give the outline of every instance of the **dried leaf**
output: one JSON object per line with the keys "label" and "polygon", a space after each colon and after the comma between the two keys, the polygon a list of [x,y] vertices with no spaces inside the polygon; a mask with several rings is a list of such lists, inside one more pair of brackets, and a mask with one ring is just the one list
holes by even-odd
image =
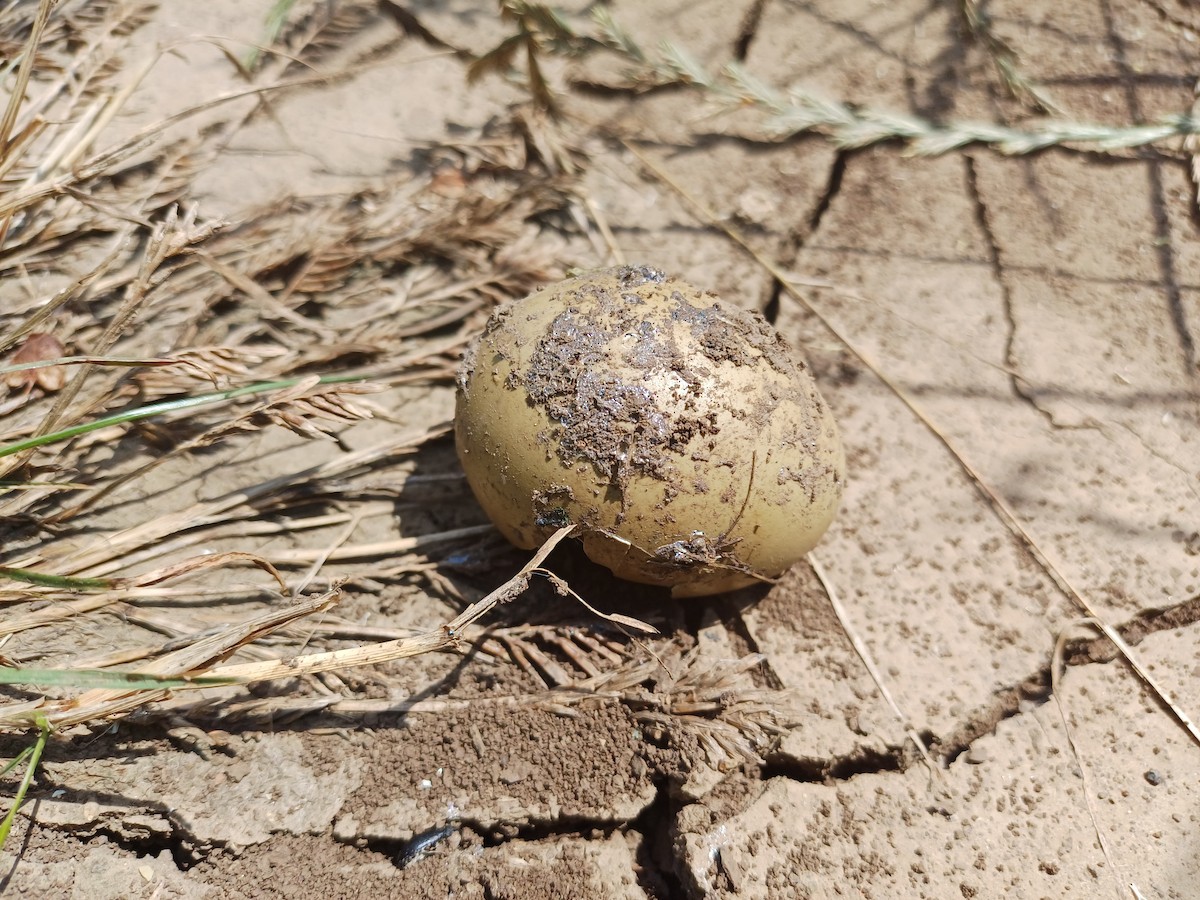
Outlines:
{"label": "dried leaf", "polygon": [[[36,332],[29,335],[12,356],[10,363],[16,365],[66,357],[66,349],[62,341],[52,334],[41,332]],[[55,392],[62,389],[67,379],[66,370],[60,365],[8,373],[3,380],[10,390],[27,389],[36,386],[47,392]]]}

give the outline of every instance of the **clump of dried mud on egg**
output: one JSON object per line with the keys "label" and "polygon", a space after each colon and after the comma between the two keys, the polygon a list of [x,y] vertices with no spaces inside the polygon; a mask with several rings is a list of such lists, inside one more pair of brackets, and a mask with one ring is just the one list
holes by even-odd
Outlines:
{"label": "clump of dried mud on egg", "polygon": [[[686,327],[707,361],[752,367],[760,356],[785,376],[805,366],[792,360],[785,344],[761,317],[738,309],[731,317],[716,299],[707,307],[694,306],[664,273],[651,267],[624,267],[616,271],[616,290],[598,283],[584,283],[562,298],[569,304],[554,320],[536,345],[522,380],[515,372],[509,374],[509,387],[522,387],[531,402],[542,407],[555,425],[537,436],[567,466],[584,460],[611,477],[619,488],[633,472],[666,481],[664,502],[669,502],[676,490],[669,485],[677,470],[672,460],[687,449],[695,437],[719,434],[718,413],[701,399],[705,380],[713,371],[686,358],[676,342],[675,327]],[[641,317],[647,285],[653,285],[673,303],[668,324]],[[733,410],[734,415],[765,425],[781,398],[771,395],[757,400],[749,411]],[[664,403],[662,394],[645,383],[655,376],[675,381],[685,391],[673,408]],[[711,458],[700,448],[691,454],[692,460],[732,466],[739,461]],[[641,381],[633,381],[608,366],[615,355],[629,372],[641,373]],[[704,493],[707,486],[699,478],[689,488]],[[614,344],[629,344],[614,355]]]}

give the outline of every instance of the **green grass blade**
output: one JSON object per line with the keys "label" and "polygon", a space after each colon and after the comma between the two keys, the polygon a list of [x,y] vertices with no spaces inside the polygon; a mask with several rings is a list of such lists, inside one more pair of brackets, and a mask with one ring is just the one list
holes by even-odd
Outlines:
{"label": "green grass blade", "polygon": [[[276,0],[266,17],[262,39],[263,44],[269,47],[274,45],[281,34],[296,0]],[[244,58],[243,63],[247,69],[252,69],[257,63],[261,55],[262,49],[255,47]]]}
{"label": "green grass blade", "polygon": [[[222,402],[244,396],[290,388],[304,380],[300,377],[275,381],[258,383],[197,396],[163,401],[131,409],[89,422],[30,438],[0,447],[0,458],[49,444],[65,441],[84,434],[114,425],[129,423],[157,416]],[[320,379],[320,383],[324,384],[362,379],[356,376],[327,376]]]}
{"label": "green grass blade", "polygon": [[31,745],[23,750],[18,755],[3,766],[0,770],[0,777],[6,776],[24,762],[32,753],[35,748]]}
{"label": "green grass blade", "polygon": [[33,779],[51,731],[50,725],[44,715],[38,713],[37,720],[39,735],[34,745],[18,756],[18,760],[28,755],[28,764],[21,782],[16,793],[12,806],[0,825],[0,850],[4,847],[18,811],[22,804]]}
{"label": "green grass blade", "polygon": [[0,578],[4,578],[42,586],[74,591],[87,590],[100,590],[111,589],[115,586],[112,580],[103,578],[87,578],[64,576],[42,573],[20,568],[0,566]]}

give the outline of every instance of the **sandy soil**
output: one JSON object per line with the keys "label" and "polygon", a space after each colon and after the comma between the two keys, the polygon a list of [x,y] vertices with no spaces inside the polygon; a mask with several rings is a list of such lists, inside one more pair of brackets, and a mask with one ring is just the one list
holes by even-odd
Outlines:
{"label": "sandy soil", "polygon": [[[597,607],[650,620],[665,636],[645,647],[544,588],[488,617],[508,655],[469,650],[341,672],[316,686],[281,683],[253,691],[267,711],[256,718],[148,717],[67,732],[51,742],[24,814],[0,857],[0,891],[26,897],[932,898],[1132,896],[1200,899],[1200,748],[1007,525],[999,505],[1190,716],[1200,716],[1200,236],[1190,156],[1177,143],[1100,155],[1064,147],[1016,157],[979,144],[931,158],[910,157],[903,142],[847,151],[820,134],[766,141],[751,110],[721,115],[688,89],[618,90],[622,66],[591,57],[547,68],[563,95],[578,185],[626,261],[654,264],[766,315],[807,358],[845,438],[850,482],[839,517],[814,554],[826,581],[801,564],[775,585],[709,599],[672,602],[664,591],[620,584],[568,551],[555,565]],[[368,59],[353,75],[285,90],[247,113],[226,146],[185,189],[207,217],[238,222],[256,208],[447,176],[431,146],[510,119],[525,90],[492,76],[468,86],[458,48],[480,52],[512,32],[485,0],[347,5],[351,23],[318,63],[327,70]],[[1037,120],[1005,91],[986,52],[964,38],[956,3],[617,1],[612,14],[649,48],[668,37],[712,69],[735,59],[762,82],[926,120],[1027,123]],[[1070,119],[1116,126],[1186,112],[1193,102],[1200,17],[1184,3],[1100,0],[1068,4],[1017,0],[987,5],[997,31]],[[87,534],[167,514],[194,501],[447,418],[454,388],[445,382],[380,394],[393,417],[355,425],[335,445],[261,432],[164,465],[149,488],[96,511]],[[114,136],[243,84],[220,48],[195,36],[257,41],[267,3],[167,4],[127,37],[129,61],[172,43],[111,126]],[[356,542],[483,522],[444,439],[422,446],[415,464],[433,486],[408,504],[369,472],[359,486],[399,514],[362,520]],[[379,576],[383,561],[326,562],[320,583],[351,575],[338,615],[362,628],[432,628],[454,615],[456,603],[417,580]],[[558,214],[529,218],[511,252],[544,255],[557,269],[613,263],[600,232]],[[498,585],[525,557],[483,537],[437,564],[470,600]],[[112,616],[54,637],[22,631],[2,651],[16,661],[57,640],[110,649],[122,622]],[[658,715],[654,697],[688,695],[715,666],[730,681],[728,710]],[[578,703],[570,683],[647,660],[652,675]],[[803,304],[684,197],[705,206],[799,284]],[[209,334],[259,313],[247,299],[215,308]],[[329,538],[267,538],[262,553],[326,545]],[[750,722],[779,730],[743,754],[734,743]],[[853,647],[847,626],[877,666],[877,684]],[[845,604],[845,627],[830,605],[829,588]],[[448,178],[442,192],[478,189]],[[1063,638],[1061,678],[1051,661]],[[5,756],[28,740],[7,736]]]}

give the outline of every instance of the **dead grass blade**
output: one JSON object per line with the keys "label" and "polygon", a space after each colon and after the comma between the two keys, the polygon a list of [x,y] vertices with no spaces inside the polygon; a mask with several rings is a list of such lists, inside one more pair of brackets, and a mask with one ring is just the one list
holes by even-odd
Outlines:
{"label": "dead grass blade", "polygon": [[232,266],[208,252],[202,251],[197,253],[197,257],[232,286],[257,302],[267,316],[275,316],[296,325],[303,330],[310,332],[320,340],[329,341],[336,337],[335,330],[298,314],[278,300],[255,280],[245,275]]}
{"label": "dead grass blade", "polygon": [[74,600],[54,603],[32,612],[14,616],[6,615],[0,623],[0,635],[6,635],[44,626],[103,608],[119,601],[119,596],[109,593],[87,596]]}
{"label": "dead grass blade", "polygon": [[[195,675],[207,678],[219,677],[209,668],[216,662],[227,657],[239,648],[260,638],[287,624],[328,609],[338,600],[341,588],[335,588],[325,593],[264,614],[206,637],[201,638],[142,667],[139,673],[166,676]],[[85,722],[124,714],[170,695],[166,690],[130,691],[96,689],[66,700],[44,700],[33,706],[56,730]],[[0,707],[0,727],[19,727],[30,723],[29,703]]]}
{"label": "dead grass blade", "polygon": [[[194,209],[187,212],[181,220],[173,207],[149,239],[136,279],[131,283],[121,306],[95,344],[95,352],[100,355],[106,354],[130,323],[136,312],[145,301],[151,285],[151,278],[168,258],[181,252],[189,245],[201,241],[212,233],[214,226],[196,226]],[[54,430],[77,398],[93,367],[89,365],[83,365],[60,394],[35,433],[35,437],[48,434]],[[18,454],[0,466],[0,476],[27,463],[31,452]]]}
{"label": "dead grass blade", "polygon": [[[1067,633],[1065,629],[1056,640],[1051,667],[1051,689],[1067,741],[1082,781],[1084,798],[1092,825],[1112,879],[1117,897],[1124,898],[1126,893],[1124,880],[1113,856],[1104,831],[1101,827],[1088,767],[1080,754],[1067,713],[1061,689],[1061,682],[1065,672],[1064,652],[1067,641]],[[1089,620],[1084,620],[1086,624],[1099,628],[1099,623]]]}
{"label": "dead grass blade", "polygon": [[133,602],[146,594],[142,589],[236,563],[247,563],[265,571],[273,577],[283,593],[287,593],[287,584],[272,563],[257,555],[242,551],[229,551],[189,558],[140,575],[118,578],[70,578],[0,566],[0,576],[50,589],[20,595],[21,599],[43,598],[50,599],[61,597],[64,593],[95,592],[94,596],[59,602],[27,614],[9,617],[0,624],[0,635],[11,634],[46,625],[100,609],[120,601]]}
{"label": "dead grass blade", "polygon": [[[30,382],[30,378],[19,373],[32,373],[37,370],[84,364],[101,367],[125,367],[129,368],[144,367],[182,366],[191,364],[183,359],[166,357],[156,358],[137,358],[95,355],[83,356],[62,356],[50,358],[40,358],[30,361],[18,351],[10,365],[0,366],[0,380],[10,388],[20,387]],[[47,386],[47,390],[54,390],[58,388]]]}
{"label": "dead grass blade", "polygon": [[478,525],[380,542],[347,545],[329,549],[313,549],[277,550],[270,552],[271,560],[277,564],[299,564],[310,563],[320,559],[331,561],[358,560],[394,556],[424,549],[433,545],[486,536],[495,533],[492,525]]}
{"label": "dead grass blade", "polygon": [[[762,665],[765,656],[751,653],[738,659],[706,663],[697,647],[680,657],[677,648],[672,648],[675,657],[668,660],[654,659],[597,681],[606,692],[614,692],[644,725],[669,731],[682,730],[694,736],[711,765],[720,772],[744,763],[763,764],[762,754],[777,738],[788,730],[783,707],[788,692],[754,689],[747,674]],[[651,678],[659,680],[654,691],[639,690],[637,686]]]}
{"label": "dead grass blade", "polygon": [[560,542],[571,534],[575,526],[567,526],[556,531],[542,546],[517,574],[482,599],[472,604],[457,617],[437,629],[410,637],[368,646],[301,655],[277,662],[219,666],[204,674],[248,682],[311,674],[356,666],[370,665],[455,647],[460,643],[463,630],[498,605],[512,601],[527,589],[530,578]]}
{"label": "dead grass blade", "polygon": [[46,562],[58,570],[71,574],[85,572],[92,575],[105,575],[124,564],[124,557],[131,551],[154,544],[171,535],[197,527],[213,525],[234,510],[282,490],[316,482],[350,472],[391,455],[410,453],[429,440],[447,433],[449,425],[442,424],[401,434],[360,451],[340,455],[332,460],[272,478],[257,484],[231,491],[213,500],[195,504],[179,512],[108,535],[89,548],[54,558],[47,558]]}
{"label": "dead grass blade", "polygon": [[561,596],[573,598],[597,617],[622,627],[629,628],[644,634],[659,634],[659,630],[653,626],[639,619],[621,614],[601,612],[571,588],[567,582],[549,570],[539,569],[538,572],[548,579],[555,591]]}
{"label": "dead grass blade", "polygon": [[907,716],[895,700],[872,655],[854,626],[825,569],[814,551],[809,551],[808,562],[823,588],[844,633],[862,662],[886,703],[903,726],[908,737],[915,745],[933,777],[940,777],[940,769],[933,759],[928,747]]}
{"label": "dead grass blade", "polygon": [[156,585],[200,572],[238,562],[244,562],[256,566],[271,575],[279,586],[281,591],[287,592],[287,585],[280,573],[269,561],[257,555],[242,551],[229,551],[196,557],[166,566],[152,572],[128,578],[114,579],[114,588],[121,589]]}
{"label": "dead grass blade", "polygon": [[987,53],[1001,79],[1012,96],[1039,111],[1053,115],[1061,115],[1062,109],[1044,89],[1029,79],[1021,70],[1017,53],[1013,46],[994,32],[989,14],[983,10],[980,0],[959,0],[959,15],[970,38]]}
{"label": "dead grass blade", "polygon": [[[0,124],[0,158],[7,159],[12,150],[10,140],[20,107],[24,100],[36,59],[38,48],[54,5],[54,0],[39,0],[37,9],[11,91]],[[7,231],[7,219],[0,229],[0,245],[4,240],[4,235]]]}
{"label": "dead grass blade", "polygon": [[133,236],[133,228],[126,226],[117,233],[111,241],[108,250],[100,262],[89,272],[59,291],[18,326],[6,334],[0,334],[0,353],[6,352],[24,338],[43,326],[53,315],[72,299],[82,293],[106,275]]}

